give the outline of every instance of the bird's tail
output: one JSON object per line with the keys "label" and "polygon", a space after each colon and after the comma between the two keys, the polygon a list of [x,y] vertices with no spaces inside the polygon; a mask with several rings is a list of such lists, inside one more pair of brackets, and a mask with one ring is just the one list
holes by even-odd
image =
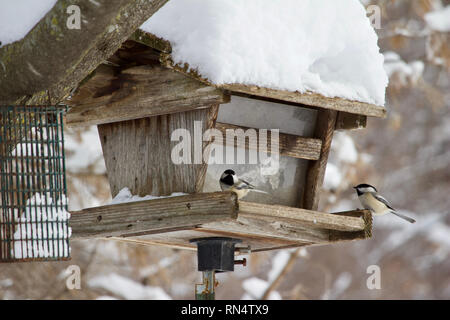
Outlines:
{"label": "bird's tail", "polygon": [[411,223],[415,223],[417,221],[411,218],[401,214],[395,211],[390,210],[392,211],[390,212],[397,216]]}
{"label": "bird's tail", "polygon": [[258,189],[251,189],[251,191],[261,193],[267,194],[269,193]]}

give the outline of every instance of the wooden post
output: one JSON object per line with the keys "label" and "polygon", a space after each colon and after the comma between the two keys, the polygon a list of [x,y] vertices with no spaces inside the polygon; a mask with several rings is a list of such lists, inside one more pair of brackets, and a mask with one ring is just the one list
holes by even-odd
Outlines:
{"label": "wooden post", "polygon": [[310,161],[307,171],[306,182],[301,199],[299,203],[300,207],[311,210],[318,210],[319,196],[323,182],[332,140],[336,123],[337,112],[333,110],[321,110],[318,111],[317,121],[314,138],[322,139],[322,147],[320,159],[316,161]]}

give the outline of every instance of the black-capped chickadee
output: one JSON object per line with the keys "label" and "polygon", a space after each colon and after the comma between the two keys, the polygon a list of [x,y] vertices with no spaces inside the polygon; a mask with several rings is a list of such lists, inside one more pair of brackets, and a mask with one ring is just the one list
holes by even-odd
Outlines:
{"label": "black-capped chickadee", "polygon": [[399,213],[393,208],[386,199],[378,194],[376,188],[368,184],[360,184],[357,186],[352,188],[356,189],[359,199],[364,208],[371,211],[375,215],[380,216],[389,213],[391,213],[411,223],[415,223],[415,220]]}
{"label": "black-capped chickadee", "polygon": [[229,169],[224,171],[220,178],[220,186],[223,191],[232,191],[236,193],[239,199],[241,199],[247,195],[250,190],[265,193],[264,191],[258,190],[254,186],[247,182],[243,180],[238,178],[233,170]]}

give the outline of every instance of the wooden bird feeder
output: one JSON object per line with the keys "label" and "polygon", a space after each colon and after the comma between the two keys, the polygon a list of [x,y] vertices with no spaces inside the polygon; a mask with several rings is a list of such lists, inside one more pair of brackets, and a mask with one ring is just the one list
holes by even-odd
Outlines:
{"label": "wooden bird feeder", "polygon": [[[186,249],[196,250],[196,245],[190,239],[208,237],[228,237],[243,240],[235,245],[238,252],[250,247],[252,252],[361,239],[371,237],[371,215],[367,210],[336,213],[318,212],[318,203],[334,130],[365,128],[367,117],[385,117],[386,111],[383,107],[339,98],[329,98],[316,94],[303,94],[238,84],[215,85],[190,70],[187,65],[176,65],[172,60],[170,43],[151,34],[138,30],[120,49],[85,80],[68,103],[71,107],[67,115],[67,126],[80,126],[97,125],[103,150],[112,196],[116,196],[121,189],[127,187],[135,195],[167,196],[177,191],[188,194],[183,196],[89,208],[71,214],[72,238],[115,237],[132,237],[135,241]],[[283,132],[283,127],[279,127],[279,155],[291,166],[285,177],[292,176],[292,182],[288,190],[272,197],[259,195],[240,201],[233,192],[218,192],[218,187],[207,181],[218,181],[221,169],[226,169],[228,165],[186,164],[174,164],[171,160],[171,150],[178,143],[171,141],[171,134],[176,129],[183,128],[194,134],[196,121],[202,121],[204,130],[215,128],[221,131],[255,126],[258,132],[262,124],[255,122],[264,111],[255,114],[252,124],[227,122],[231,115],[248,106],[240,104],[244,100],[271,112],[273,119],[283,107],[296,111],[297,117],[304,125],[299,132]],[[205,141],[202,150],[207,152],[210,141]],[[245,149],[255,147],[246,142]]]}

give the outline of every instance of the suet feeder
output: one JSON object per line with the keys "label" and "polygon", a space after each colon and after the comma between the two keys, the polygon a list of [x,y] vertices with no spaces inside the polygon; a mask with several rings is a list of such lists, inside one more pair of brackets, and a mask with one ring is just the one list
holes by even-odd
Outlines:
{"label": "suet feeder", "polygon": [[[123,188],[128,187],[134,195],[167,196],[175,192],[182,192],[188,195],[85,209],[72,214],[73,238],[85,238],[115,236],[136,238],[136,241],[196,251],[198,246],[190,240],[200,238],[223,237],[242,240],[235,247],[235,254],[331,243],[368,238],[371,234],[371,214],[364,210],[336,213],[318,212],[319,197],[334,131],[365,128],[367,117],[385,117],[386,111],[383,107],[339,98],[329,98],[316,94],[304,94],[238,84],[216,85],[189,70],[188,66],[175,64],[171,58],[171,43],[145,32],[137,31],[120,49],[86,79],[67,103],[72,107],[67,114],[67,124],[74,127],[97,125],[102,146],[111,190],[113,198]],[[230,129],[243,129],[254,128],[258,133],[266,124],[256,122],[268,112],[276,119],[278,112],[294,112],[299,125],[297,130],[283,131],[283,125],[271,124],[280,130],[278,148],[267,150],[284,158],[289,167],[283,168],[286,178],[291,180],[288,189],[240,200],[231,192],[220,192],[217,184],[221,171],[230,165],[217,166],[204,163],[173,163],[171,153],[178,142],[170,139],[175,129],[186,129],[194,140],[198,130],[198,122],[202,123],[201,132],[212,129],[225,133]],[[232,120],[239,111],[250,106],[259,110],[243,122]],[[256,146],[248,141],[240,144],[233,139],[232,147],[250,150]],[[213,140],[202,141],[200,155],[209,154]],[[200,151],[194,145],[190,151],[192,158]]]}
{"label": "suet feeder", "polygon": [[70,256],[70,249],[69,245],[70,229],[68,225],[69,215],[67,210],[64,149],[63,118],[65,107],[55,106],[0,106],[0,139],[1,195],[0,202],[1,206],[0,225],[0,262],[67,260]]}

